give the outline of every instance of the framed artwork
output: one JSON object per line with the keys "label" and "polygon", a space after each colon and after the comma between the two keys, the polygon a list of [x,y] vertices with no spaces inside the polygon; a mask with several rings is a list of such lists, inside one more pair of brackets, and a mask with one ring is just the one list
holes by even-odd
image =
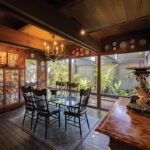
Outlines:
{"label": "framed artwork", "polygon": [[1,65],[6,64],[7,60],[7,53],[5,52],[0,52],[0,64],[3,64]]}
{"label": "framed artwork", "polygon": [[18,61],[19,55],[14,53],[8,53],[8,65],[12,67],[16,66],[17,64],[18,66]]}

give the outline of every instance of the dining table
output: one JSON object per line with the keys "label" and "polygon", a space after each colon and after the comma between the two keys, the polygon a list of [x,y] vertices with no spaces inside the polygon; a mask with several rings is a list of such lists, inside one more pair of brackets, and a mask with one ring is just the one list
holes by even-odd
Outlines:
{"label": "dining table", "polygon": [[63,106],[70,107],[74,107],[78,105],[80,101],[80,99],[78,95],[70,96],[72,95],[67,96],[69,95],[56,95],[51,97],[50,97],[48,101],[50,102],[48,103],[52,103],[58,105],[59,107]]}

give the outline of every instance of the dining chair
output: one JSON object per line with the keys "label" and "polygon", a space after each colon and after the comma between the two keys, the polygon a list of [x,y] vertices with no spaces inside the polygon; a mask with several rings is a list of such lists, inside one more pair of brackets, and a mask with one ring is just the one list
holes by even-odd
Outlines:
{"label": "dining chair", "polygon": [[[67,124],[74,125],[72,126],[79,127],[80,131],[80,135],[82,139],[81,119],[82,120],[84,120],[88,123],[87,124],[90,131],[90,127],[86,111],[87,111],[87,107],[88,103],[91,90],[92,89],[86,89],[88,90],[81,89],[80,92],[80,101],[78,105],[76,106],[69,107],[71,108],[69,109],[64,112],[65,116],[65,132],[67,128]],[[75,119],[76,118],[78,118],[78,123]],[[72,120],[72,119],[74,116],[74,120]],[[84,117],[84,118],[82,117],[83,115]],[[79,125],[76,125],[77,124]]]}
{"label": "dining chair", "polygon": [[21,88],[22,92],[25,102],[25,112],[22,124],[23,126],[26,117],[31,118],[31,131],[32,129],[33,120],[34,120],[36,116],[36,112],[37,110],[33,96],[33,91],[32,87],[28,86],[30,87],[26,87],[22,86]]}
{"label": "dining chair", "polygon": [[[37,89],[33,91],[35,96],[35,98],[37,109],[37,116],[34,128],[34,133],[35,131],[37,126],[37,122],[38,123],[45,125],[45,139],[47,136],[47,128],[49,124],[50,126],[50,117],[51,117],[55,118],[53,120],[57,119],[59,123],[59,128],[60,126],[60,112],[59,108],[56,107],[48,104],[47,97],[47,90],[45,89],[39,90]],[[44,117],[44,121],[43,119]]]}
{"label": "dining chair", "polygon": [[[71,83],[67,82],[67,90],[69,91],[70,88],[70,91],[75,93],[76,95],[78,92],[79,83],[75,83],[73,82]],[[72,89],[73,89],[73,90],[72,91]]]}

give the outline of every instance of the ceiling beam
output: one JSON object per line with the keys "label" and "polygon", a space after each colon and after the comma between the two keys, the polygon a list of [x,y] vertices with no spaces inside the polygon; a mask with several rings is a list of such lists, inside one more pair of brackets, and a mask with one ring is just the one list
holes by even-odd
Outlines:
{"label": "ceiling beam", "polygon": [[26,48],[30,48],[38,50],[42,50],[44,47],[43,43],[46,42],[50,44],[50,42],[43,40],[27,34],[22,32],[18,31],[15,30],[2,25],[0,25],[0,42],[8,44],[10,44]]}
{"label": "ceiling beam", "polygon": [[59,36],[72,42],[74,42],[73,43],[91,50],[98,52],[100,51],[100,47],[96,40],[88,34],[84,35],[86,36],[81,36],[79,33],[79,29],[77,25],[72,20],[68,18],[58,11],[47,2],[49,1],[37,0],[27,0],[23,1],[17,0],[0,0],[0,8],[8,12],[9,14],[9,12],[17,17],[23,21],[27,22],[42,28]]}

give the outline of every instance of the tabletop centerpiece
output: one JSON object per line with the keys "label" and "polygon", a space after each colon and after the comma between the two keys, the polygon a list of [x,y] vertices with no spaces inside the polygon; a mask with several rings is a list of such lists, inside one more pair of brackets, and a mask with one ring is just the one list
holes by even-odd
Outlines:
{"label": "tabletop centerpiece", "polygon": [[146,66],[142,67],[140,66],[138,67],[129,67],[126,69],[133,70],[135,71],[133,72],[136,77],[136,81],[140,84],[139,85],[138,87],[135,87],[135,91],[134,91],[128,94],[132,95],[131,98],[130,104],[129,102],[127,106],[127,107],[132,109],[133,110],[137,110],[139,112],[150,112],[150,95],[149,84],[147,80],[148,75],[149,77],[150,71],[147,70],[150,70],[150,66]]}

